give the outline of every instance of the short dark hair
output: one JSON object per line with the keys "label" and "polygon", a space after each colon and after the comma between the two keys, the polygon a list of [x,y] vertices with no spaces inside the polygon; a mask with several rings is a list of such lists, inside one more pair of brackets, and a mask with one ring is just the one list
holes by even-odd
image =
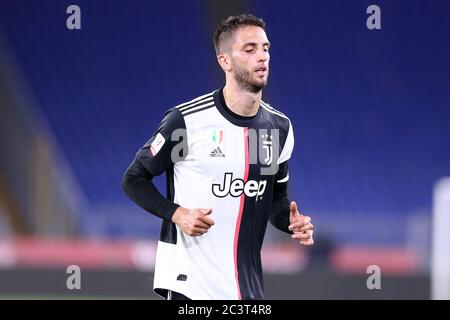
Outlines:
{"label": "short dark hair", "polygon": [[214,33],[214,44],[217,56],[221,52],[223,48],[221,46],[223,43],[229,41],[234,35],[235,31],[242,27],[249,26],[256,26],[261,28],[265,31],[265,23],[262,19],[250,14],[242,14],[235,16],[230,16],[218,24]]}

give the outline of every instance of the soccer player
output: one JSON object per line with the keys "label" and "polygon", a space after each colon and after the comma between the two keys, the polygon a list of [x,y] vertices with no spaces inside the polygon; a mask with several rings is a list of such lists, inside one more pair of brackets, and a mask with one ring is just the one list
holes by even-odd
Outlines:
{"label": "soccer player", "polygon": [[[293,128],[288,117],[262,100],[262,90],[267,84],[269,72],[269,42],[265,32],[265,24],[262,19],[246,14],[229,17],[218,25],[214,35],[214,41],[218,62],[225,73],[226,83],[224,87],[174,107],[167,111],[159,127],[150,139],[137,153],[123,178],[123,187],[129,198],[146,210],[163,219],[156,257],[154,291],[167,299],[264,299],[263,279],[260,252],[268,220],[277,228],[290,234],[293,239],[306,246],[313,244],[313,226],[310,218],[299,213],[296,203],[288,201],[288,164],[294,144]],[[152,182],[152,178],[164,172],[167,179],[167,198],[163,197]]]}

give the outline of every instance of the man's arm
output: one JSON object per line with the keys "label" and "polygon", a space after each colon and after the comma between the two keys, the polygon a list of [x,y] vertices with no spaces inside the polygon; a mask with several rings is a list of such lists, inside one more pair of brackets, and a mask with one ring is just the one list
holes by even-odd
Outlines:
{"label": "man's arm", "polygon": [[[172,201],[163,197],[155,186],[152,181],[153,177],[159,175],[173,166],[176,161],[172,155],[172,150],[180,141],[172,141],[172,132],[178,129],[185,129],[185,123],[183,118],[178,109],[173,108],[166,113],[157,130],[147,142],[138,151],[133,161],[127,169],[123,177],[122,184],[123,190],[130,199],[147,211],[161,218],[171,221],[173,214],[179,206]],[[184,144],[182,152],[182,156],[187,155],[187,148],[186,137],[184,136],[182,141]]]}
{"label": "man's arm", "polygon": [[314,242],[312,237],[313,233],[313,226],[311,222],[311,218],[303,215],[298,211],[296,203],[288,199],[288,182],[289,178],[288,165],[288,160],[290,159],[294,145],[294,139],[292,126],[289,120],[289,127],[286,139],[278,161],[279,167],[276,175],[275,176],[272,209],[269,219],[276,228],[284,232],[292,234],[291,237],[303,245],[312,245]]}
{"label": "man's arm", "polygon": [[167,199],[161,194],[152,181],[153,177],[137,159],[135,159],[128,168],[123,177],[122,184],[123,190],[130,199],[145,210],[161,218],[172,221],[172,217],[179,205]]}
{"label": "man's arm", "polygon": [[[122,185],[124,191],[129,198],[145,210],[159,217],[170,221],[180,226],[183,232],[191,236],[199,236],[207,231],[215,222],[208,216],[213,210],[196,208],[192,209],[182,208],[177,204],[161,195],[152,181],[153,177],[159,175],[173,166],[176,162],[184,159],[187,154],[187,139],[185,123],[183,117],[178,109],[174,108],[167,112],[157,131],[150,139],[137,153],[135,158],[124,174]],[[172,133],[176,130],[185,130],[180,132],[181,141],[172,141]]]}
{"label": "man's arm", "polygon": [[273,226],[282,231],[288,233],[292,233],[288,228],[290,224],[289,216],[290,214],[290,202],[288,198],[288,165],[287,161],[279,165],[278,172],[275,177],[273,198],[271,214],[269,219]]}
{"label": "man's arm", "polygon": [[291,233],[288,227],[290,223],[289,221],[290,209],[290,202],[288,198],[288,181],[289,179],[288,162],[291,156],[294,146],[294,136],[291,122],[288,119],[287,126],[288,124],[286,137],[278,158],[277,159],[278,169],[275,175],[274,180],[272,210],[269,218],[271,223],[278,229],[287,233]]}
{"label": "man's arm", "polygon": [[288,199],[288,181],[289,177],[288,172],[288,166],[287,161],[280,165],[278,173],[275,178],[274,192],[272,208],[270,219],[271,223],[278,229],[284,232],[291,234],[293,239],[297,240],[304,245],[312,245],[314,242],[312,238],[313,232],[313,226],[311,222],[311,218],[303,215],[299,213],[296,203]]}

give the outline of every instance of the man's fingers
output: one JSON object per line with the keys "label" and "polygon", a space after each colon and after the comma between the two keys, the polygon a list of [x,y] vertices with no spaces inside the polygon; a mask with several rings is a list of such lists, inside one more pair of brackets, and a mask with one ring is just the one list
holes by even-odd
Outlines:
{"label": "man's fingers", "polygon": [[292,201],[290,204],[290,209],[291,213],[292,211],[296,212],[297,210],[297,205],[295,201]]}
{"label": "man's fingers", "polygon": [[289,230],[291,230],[291,231],[295,229],[301,228],[309,224],[311,220],[312,219],[308,216],[304,216],[299,219],[302,219],[289,225]]}
{"label": "man's fingers", "polygon": [[207,215],[211,214],[213,210],[211,209],[213,208],[209,208],[207,209],[200,209],[200,210],[203,214]]}
{"label": "man's fingers", "polygon": [[297,205],[295,201],[292,201],[290,204],[290,215],[293,216],[291,217],[296,216],[298,210]]}
{"label": "man's fingers", "polygon": [[198,220],[210,226],[214,225],[215,223],[213,219],[212,219],[206,215],[199,215]]}
{"label": "man's fingers", "polygon": [[310,218],[305,220],[295,222],[289,225],[289,230],[293,231],[294,230],[299,231],[301,230],[296,230],[302,228],[310,224],[311,219]]}
{"label": "man's fingers", "polygon": [[314,226],[312,225],[314,224],[309,223],[307,224],[306,225],[295,230],[295,231],[299,231],[300,232],[312,230]]}
{"label": "man's fingers", "polygon": [[300,241],[300,244],[307,246],[313,245],[314,244],[314,240],[312,239],[308,239],[310,240],[306,240]]}
{"label": "man's fingers", "polygon": [[193,232],[196,233],[198,233],[203,234],[208,232],[208,228],[201,228],[195,227],[194,229],[193,227]]}
{"label": "man's fingers", "polygon": [[214,220],[207,216],[211,214],[213,210],[210,208],[207,209],[203,208],[204,209],[200,209],[200,212],[204,215],[200,215],[199,214],[198,219],[204,223],[208,224],[210,226],[214,225]]}
{"label": "man's fingers", "polygon": [[307,246],[314,244],[313,235],[313,225],[311,222],[311,218],[308,216],[301,215],[298,211],[297,205],[293,200],[290,204],[290,222],[294,222],[289,225],[288,229],[293,232],[291,238],[298,240],[300,244]]}
{"label": "man's fingers", "polygon": [[196,220],[193,226],[193,227],[203,229],[208,229],[212,226],[211,225],[206,223],[201,220]]}
{"label": "man's fingers", "polygon": [[214,220],[207,216],[212,213],[212,208],[197,208],[195,209],[187,209],[181,210],[176,223],[181,229],[184,233],[190,236],[199,236],[207,232],[214,223]]}
{"label": "man's fingers", "polygon": [[291,234],[291,238],[298,240],[307,240],[311,238],[311,236],[307,233],[301,232],[303,233],[295,232],[292,236]]}
{"label": "man's fingers", "polygon": [[208,232],[208,229],[194,227],[194,228],[191,229],[187,234],[191,236],[198,236],[203,235],[203,234]]}
{"label": "man's fingers", "polygon": [[309,236],[309,239],[305,240],[299,240],[300,244],[305,245],[307,246],[312,245],[314,244],[313,235],[314,231],[312,230],[311,230],[307,232]]}

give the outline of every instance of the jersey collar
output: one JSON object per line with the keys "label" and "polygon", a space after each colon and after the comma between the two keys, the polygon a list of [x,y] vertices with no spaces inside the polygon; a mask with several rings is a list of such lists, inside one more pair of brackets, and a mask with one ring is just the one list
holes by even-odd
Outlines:
{"label": "jersey collar", "polygon": [[259,108],[256,115],[248,117],[237,114],[230,110],[228,106],[226,105],[223,93],[223,87],[214,91],[213,95],[215,104],[218,110],[226,119],[232,123],[237,126],[246,127],[254,127],[257,122],[261,114],[261,105]]}

